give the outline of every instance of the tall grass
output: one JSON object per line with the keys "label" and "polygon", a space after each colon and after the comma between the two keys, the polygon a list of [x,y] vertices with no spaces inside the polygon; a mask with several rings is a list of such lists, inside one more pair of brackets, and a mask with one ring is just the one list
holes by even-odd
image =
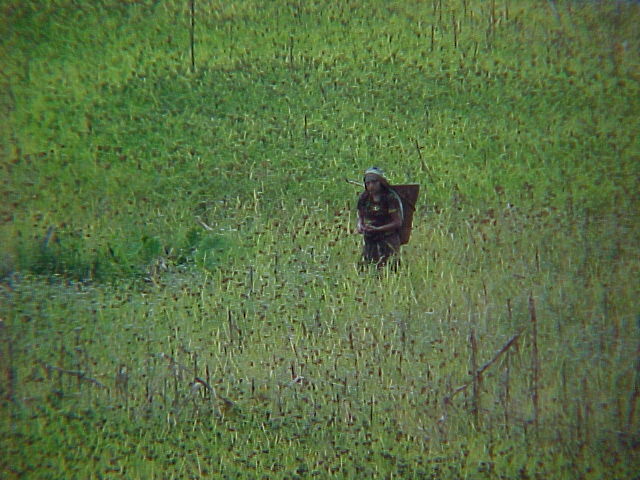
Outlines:
{"label": "tall grass", "polygon": [[[628,2],[434,2],[195,2],[195,70],[190,49],[190,2],[6,3],[2,26],[6,124],[3,137],[2,268],[0,323],[3,470],[6,476],[169,478],[209,476],[295,478],[327,476],[434,478],[633,478],[638,469],[638,355],[637,248],[638,6]],[[356,191],[343,181],[373,164],[388,167],[395,182],[416,181],[424,186],[411,243],[404,248],[401,271],[378,276],[358,271],[359,239],[353,233]]]}

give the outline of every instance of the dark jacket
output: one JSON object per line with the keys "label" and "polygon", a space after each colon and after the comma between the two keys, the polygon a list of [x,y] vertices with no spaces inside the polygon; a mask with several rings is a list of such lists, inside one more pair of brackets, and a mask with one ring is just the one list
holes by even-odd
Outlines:
{"label": "dark jacket", "polygon": [[[390,191],[385,189],[381,194],[378,202],[374,201],[366,190],[360,195],[357,206],[359,213],[365,224],[376,226],[383,226],[393,221],[392,214],[401,210],[400,202],[397,196],[392,194]],[[380,239],[399,233],[395,229],[394,231],[365,233],[365,238],[373,240]]]}

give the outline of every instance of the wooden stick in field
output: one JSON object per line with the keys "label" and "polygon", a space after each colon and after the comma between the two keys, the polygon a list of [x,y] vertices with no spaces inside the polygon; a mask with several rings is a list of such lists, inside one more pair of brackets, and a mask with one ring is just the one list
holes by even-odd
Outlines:
{"label": "wooden stick in field", "polygon": [[[634,382],[631,391],[629,398],[629,403],[626,426],[627,433],[633,431],[633,426],[635,422],[636,404],[640,396],[640,344],[639,342],[636,351]],[[637,318],[638,324],[638,328],[640,331],[640,314]]]}
{"label": "wooden stick in field", "polygon": [[191,63],[192,73],[195,73],[195,13],[195,0],[190,0],[190,41]]}
{"label": "wooden stick in field", "polygon": [[532,374],[532,387],[531,395],[534,413],[534,418],[533,420],[537,432],[539,416],[539,394],[538,390],[540,374],[540,365],[537,340],[537,318],[534,299],[530,293],[529,300],[529,307],[530,319],[532,327]]}
{"label": "wooden stick in field", "polygon": [[[481,375],[477,374],[474,374],[472,380],[472,414],[477,427],[479,424],[480,393],[481,383]],[[478,347],[474,329],[472,329],[469,337],[471,353],[471,372],[478,372],[477,359],[477,353]]]}
{"label": "wooden stick in field", "polygon": [[[520,336],[524,332],[524,328],[513,336],[512,336],[494,356],[494,357],[483,365],[475,372],[474,376],[480,376],[504,354],[510,347],[514,345]],[[475,382],[472,380],[468,382],[457,388],[444,398],[444,404],[450,404],[454,396],[463,391]]]}

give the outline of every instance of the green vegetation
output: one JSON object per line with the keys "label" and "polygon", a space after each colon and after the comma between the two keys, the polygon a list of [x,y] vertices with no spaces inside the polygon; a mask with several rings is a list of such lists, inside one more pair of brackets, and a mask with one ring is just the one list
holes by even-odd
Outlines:
{"label": "green vegetation", "polygon": [[[0,8],[2,95],[0,218],[0,464],[1,478],[323,478],[333,475],[358,478],[635,478],[640,468],[640,306],[638,302],[640,180],[640,5],[636,2],[495,0],[230,2],[195,0],[193,67],[189,0],[4,1]],[[387,169],[393,182],[422,184],[414,231],[399,272],[381,277],[356,271],[360,240],[353,232],[357,189],[345,183],[373,164]]]}

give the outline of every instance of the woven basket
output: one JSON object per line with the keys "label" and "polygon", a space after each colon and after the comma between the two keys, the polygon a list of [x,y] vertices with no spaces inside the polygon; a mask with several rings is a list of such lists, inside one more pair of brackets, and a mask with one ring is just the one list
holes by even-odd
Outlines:
{"label": "woven basket", "polygon": [[412,228],[413,215],[415,211],[417,201],[419,196],[420,188],[420,184],[407,184],[403,185],[395,185],[391,186],[392,190],[399,195],[402,206],[403,212],[403,224],[399,231],[400,239],[403,245],[408,243],[410,239]]}

